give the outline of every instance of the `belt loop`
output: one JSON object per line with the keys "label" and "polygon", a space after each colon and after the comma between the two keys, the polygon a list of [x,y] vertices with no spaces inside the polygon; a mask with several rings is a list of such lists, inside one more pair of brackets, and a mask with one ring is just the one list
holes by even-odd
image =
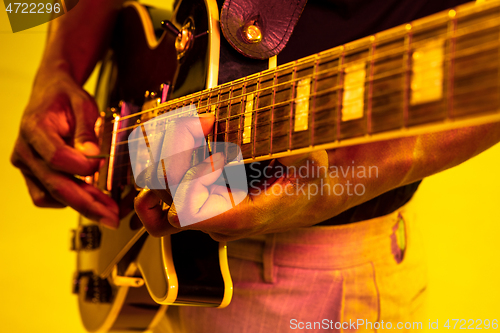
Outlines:
{"label": "belt loop", "polygon": [[263,272],[264,276],[263,277],[265,282],[270,283],[275,283],[274,266],[274,254],[276,234],[267,234],[265,240],[263,255]]}

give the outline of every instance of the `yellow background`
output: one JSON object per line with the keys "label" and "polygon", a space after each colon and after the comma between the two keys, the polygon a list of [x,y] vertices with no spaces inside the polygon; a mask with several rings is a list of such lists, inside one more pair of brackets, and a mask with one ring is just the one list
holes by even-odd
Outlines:
{"label": "yellow background", "polygon": [[[47,24],[12,35],[3,4],[0,15],[0,92],[1,114],[0,131],[1,141],[0,174],[3,185],[0,197],[0,332],[84,332],[79,319],[76,298],[70,293],[76,255],[69,251],[69,230],[76,226],[77,214],[69,209],[57,210],[36,208],[32,204],[20,173],[10,165],[9,158],[17,133],[21,114],[29,96],[32,80],[42,53]],[[425,180],[416,196],[420,225],[424,235],[429,266],[429,279],[428,318],[434,321],[438,319],[441,327],[447,318],[478,319],[500,319],[499,254],[500,175],[498,166],[500,161],[500,144],[460,166]],[[424,328],[429,323],[424,321]]]}

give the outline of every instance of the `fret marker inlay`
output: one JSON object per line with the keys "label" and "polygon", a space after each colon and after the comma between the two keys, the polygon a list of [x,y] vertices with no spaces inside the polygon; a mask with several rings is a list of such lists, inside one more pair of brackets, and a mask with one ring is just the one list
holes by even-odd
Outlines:
{"label": "fret marker inlay", "polygon": [[415,105],[440,100],[443,96],[443,74],[444,46],[444,39],[436,39],[427,43],[421,47],[416,48],[413,54],[412,59],[411,95],[410,104]]}
{"label": "fret marker inlay", "polygon": [[309,99],[311,87],[311,78],[305,78],[298,81],[296,88],[295,111],[294,131],[296,132],[306,130],[308,129],[308,121],[309,103]]}
{"label": "fret marker inlay", "polygon": [[364,94],[365,88],[366,66],[365,62],[357,62],[346,66],[344,80],[344,91],[342,105],[342,121],[348,121],[362,118],[364,113]]}
{"label": "fret marker inlay", "polygon": [[252,123],[253,119],[254,101],[254,94],[252,93],[246,96],[245,109],[243,116],[244,119],[243,124],[243,144],[246,144],[251,142]]}

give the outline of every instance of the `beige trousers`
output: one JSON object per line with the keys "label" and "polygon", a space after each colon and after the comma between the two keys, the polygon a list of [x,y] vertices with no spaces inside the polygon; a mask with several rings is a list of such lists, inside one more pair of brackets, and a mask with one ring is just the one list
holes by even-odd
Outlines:
{"label": "beige trousers", "polygon": [[[192,332],[196,333],[211,332],[287,332],[302,331],[335,332],[376,331],[389,326],[400,331],[422,328],[426,323],[423,313],[423,302],[426,292],[426,271],[423,259],[421,239],[415,229],[415,217],[410,203],[391,214],[362,222],[345,225],[302,228],[283,233],[267,235],[228,243],[229,266],[234,284],[234,294],[231,304],[224,309],[169,306],[167,314],[155,331],[159,333],[169,332]],[[419,328],[417,322],[423,323]]]}

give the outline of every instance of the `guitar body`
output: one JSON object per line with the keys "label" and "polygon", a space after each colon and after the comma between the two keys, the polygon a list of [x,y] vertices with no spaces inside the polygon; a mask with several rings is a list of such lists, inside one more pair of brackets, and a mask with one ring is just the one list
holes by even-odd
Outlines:
{"label": "guitar body", "polygon": [[[149,236],[134,211],[133,200],[139,190],[134,182],[128,159],[128,146],[118,144],[126,139],[131,130],[125,128],[143,119],[144,115],[134,115],[142,110],[156,106],[160,97],[164,100],[174,98],[215,86],[217,81],[219,44],[218,11],[215,1],[194,0],[181,2],[175,9],[173,17],[167,12],[142,6],[136,2],[127,2],[119,15],[111,49],[103,62],[96,92],[96,100],[102,112],[97,128],[102,154],[106,156],[98,172],[87,180],[113,197],[120,207],[120,227],[116,230],[109,230],[81,216],[78,229],[74,231],[73,246],[78,254],[73,290],[77,294],[83,324],[89,332],[139,331],[150,329],[162,318],[168,304],[222,307],[229,305],[232,293],[232,285],[228,270],[225,244],[215,242],[206,234],[199,232],[183,232],[171,237],[155,238]],[[187,49],[180,52],[176,46],[176,35],[161,27],[161,21],[168,19],[178,29],[189,34]],[[113,121],[126,116],[130,118],[118,124]]]}

